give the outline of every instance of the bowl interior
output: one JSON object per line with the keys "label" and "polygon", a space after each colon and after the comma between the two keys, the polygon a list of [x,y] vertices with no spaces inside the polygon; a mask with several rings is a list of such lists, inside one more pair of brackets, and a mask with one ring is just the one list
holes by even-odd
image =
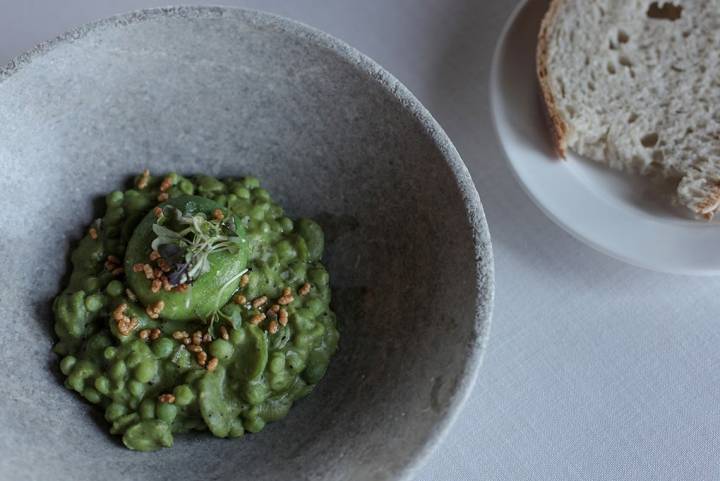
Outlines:
{"label": "bowl interior", "polygon": [[[452,146],[407,92],[373,64],[336,41],[294,23],[264,14],[221,8],[177,8],[129,14],[85,27],[20,59],[0,75],[0,180],[5,226],[0,233],[3,274],[0,278],[0,350],[5,366],[4,394],[0,399],[0,466],[7,479],[115,480],[218,479],[388,479],[404,471],[442,427],[472,380],[487,327],[492,289],[492,269],[489,242],[480,204]],[[101,413],[61,386],[53,345],[51,302],[68,267],[67,253],[94,215],[98,198],[147,166],[154,172],[208,173],[220,176],[256,175],[292,216],[313,216],[324,226],[328,242],[326,258],[334,290],[333,304],[340,322],[341,346],[327,374],[314,393],[296,405],[285,420],[269,425],[262,433],[225,441],[205,434],[177,435],[174,448],[154,453],[131,453],[109,434]]]}

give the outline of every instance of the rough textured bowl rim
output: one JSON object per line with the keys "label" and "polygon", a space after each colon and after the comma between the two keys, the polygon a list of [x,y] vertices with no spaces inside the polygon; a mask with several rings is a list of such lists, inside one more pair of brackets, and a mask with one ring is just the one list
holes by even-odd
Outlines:
{"label": "rough textured bowl rim", "polygon": [[467,168],[450,139],[438,123],[407,87],[372,59],[338,38],[301,22],[267,12],[248,8],[221,6],[170,6],[135,10],[84,24],[67,31],[51,40],[39,43],[31,49],[13,58],[4,66],[0,67],[0,83],[39,57],[61,44],[79,39],[96,29],[111,25],[135,23],[157,16],[167,16],[210,11],[233,11],[242,13],[243,17],[251,21],[262,20],[263,24],[283,33],[300,37],[319,47],[328,49],[380,84],[383,89],[401,102],[402,107],[419,122],[423,131],[433,142],[450,168],[462,196],[468,220],[471,226],[474,248],[474,268],[473,275],[478,285],[476,296],[473,339],[459,384],[450,401],[446,416],[437,422],[426,441],[409,456],[404,465],[396,474],[399,480],[410,480],[424,464],[432,450],[443,440],[470,394],[475,383],[487,344],[492,315],[494,296],[494,262],[488,226],[480,198]]}

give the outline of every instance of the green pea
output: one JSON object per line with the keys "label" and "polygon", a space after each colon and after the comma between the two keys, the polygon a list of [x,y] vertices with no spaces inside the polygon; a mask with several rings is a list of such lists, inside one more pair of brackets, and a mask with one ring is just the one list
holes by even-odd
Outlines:
{"label": "green pea", "polygon": [[295,258],[297,254],[296,250],[290,242],[286,240],[283,240],[275,244],[275,248],[278,256],[283,262],[287,262]]}
{"label": "green pea", "polygon": [[77,375],[83,378],[86,378],[95,374],[96,368],[94,364],[86,360],[82,360],[77,363],[73,369],[73,374]]}
{"label": "green pea", "polygon": [[276,352],[272,354],[269,363],[269,367],[270,371],[274,373],[278,373],[284,370],[285,366],[285,355],[281,352]]}
{"label": "green pea", "polygon": [[256,178],[251,176],[250,176],[243,178],[241,182],[243,186],[247,188],[248,189],[254,189],[259,187],[260,185],[259,179]]}
{"label": "green pea", "polygon": [[88,387],[83,390],[82,394],[85,399],[94,404],[95,404],[99,403],[101,399],[101,395],[98,391],[91,387]]}
{"label": "green pea", "polygon": [[126,364],[122,361],[117,361],[110,366],[109,374],[110,378],[114,381],[123,381],[127,373],[127,368]]}
{"label": "green pea", "polygon": [[130,211],[138,212],[146,209],[150,207],[155,199],[142,194],[138,191],[133,189],[134,190],[128,190],[125,194],[124,206]]}
{"label": "green pea", "polygon": [[129,368],[133,368],[139,364],[143,360],[143,356],[138,352],[131,352],[126,359],[126,363]]}
{"label": "green pea", "polygon": [[174,404],[157,402],[156,407],[156,417],[161,420],[169,424],[173,422],[177,414],[177,408]]}
{"label": "green pea", "polygon": [[294,226],[293,222],[290,218],[286,217],[282,217],[279,221],[279,224],[282,230],[282,232],[287,233],[292,231]]}
{"label": "green pea", "polygon": [[239,345],[245,342],[246,336],[244,329],[233,329],[230,333],[230,341],[235,345]]}
{"label": "green pea", "polygon": [[114,207],[121,206],[123,202],[124,196],[122,191],[114,191],[106,196],[106,203],[108,207]]}
{"label": "green pea", "polygon": [[313,338],[311,335],[303,333],[297,333],[292,341],[294,345],[300,348],[304,348],[308,347],[312,342]]}
{"label": "green pea", "polygon": [[127,407],[122,404],[113,402],[106,408],[105,415],[106,419],[111,422],[116,420],[123,416],[127,413]]}
{"label": "green pea", "polygon": [[249,212],[250,218],[259,221],[263,220],[268,209],[268,203],[262,203],[252,207]]}
{"label": "green pea", "polygon": [[124,292],[124,286],[121,281],[116,280],[112,280],[106,287],[107,294],[113,297],[117,297],[121,296]]}
{"label": "green pea", "polygon": [[322,313],[327,307],[325,303],[321,299],[315,298],[310,298],[306,303],[306,309],[310,312],[310,316],[314,317]]}
{"label": "green pea", "polygon": [[217,179],[213,177],[204,175],[199,175],[196,179],[200,193],[206,195],[214,193],[219,193],[225,191],[225,185]]}
{"label": "green pea", "polygon": [[227,204],[230,205],[233,203],[238,199],[237,195],[233,194],[229,194],[227,197]]}
{"label": "green pea", "polygon": [[315,222],[309,219],[300,219],[296,226],[298,233],[305,239],[309,253],[309,257],[310,261],[317,261],[321,259],[324,246],[324,235],[321,227]]}
{"label": "green pea", "polygon": [[242,436],[244,433],[244,429],[242,419],[237,419],[233,420],[231,426],[229,433],[229,437],[234,438]]}
{"label": "green pea", "polygon": [[250,191],[246,188],[241,186],[238,186],[233,189],[233,194],[237,196],[240,199],[246,199],[244,200],[250,199],[251,195]]}
{"label": "green pea", "polygon": [[194,192],[194,185],[189,180],[185,179],[184,179],[182,180],[181,180],[178,186],[181,191],[185,194],[188,195],[192,195]]}
{"label": "green pea", "polygon": [[141,383],[146,383],[153,379],[157,373],[157,363],[153,360],[146,360],[138,364],[134,371],[134,375],[135,379]]}
{"label": "green pea", "polygon": [[225,340],[221,339],[217,339],[210,344],[209,349],[211,355],[221,360],[229,359],[232,355],[234,350],[233,345],[229,342]]}
{"label": "green pea", "polygon": [[226,196],[221,194],[222,195],[217,195],[213,200],[219,204],[223,206],[226,206],[227,204],[227,198]]}
{"label": "green pea", "polygon": [[262,234],[268,234],[272,229],[269,223],[264,221],[260,223],[259,230]]}
{"label": "green pea", "polygon": [[112,360],[116,357],[117,353],[117,349],[115,347],[109,346],[103,351],[103,356],[107,361]]}
{"label": "green pea", "polygon": [[144,395],[145,391],[145,386],[143,383],[136,380],[130,380],[127,384],[127,388],[132,396],[138,399]]}
{"label": "green pea", "polygon": [[67,383],[70,388],[78,392],[82,392],[84,388],[84,378],[81,376],[73,372],[67,379]]}
{"label": "green pea", "polygon": [[155,416],[155,400],[149,398],[145,398],[140,404],[138,410],[141,419],[153,419]]}
{"label": "green pea", "polygon": [[126,447],[133,450],[144,452],[157,450],[163,447],[171,447],[173,444],[173,438],[171,429],[169,425],[161,421],[153,420],[143,420],[127,428],[122,439]]}
{"label": "green pea", "polygon": [[265,425],[265,421],[260,417],[255,417],[250,419],[245,420],[243,424],[245,429],[249,432],[253,433],[257,433],[263,429]]}
{"label": "green pea", "polygon": [[194,399],[195,395],[193,391],[189,385],[183,384],[184,385],[179,385],[174,389],[173,393],[175,397],[175,404],[179,406],[186,406],[190,404]]}
{"label": "green pea", "polygon": [[286,358],[287,364],[294,373],[298,373],[302,371],[305,367],[305,362],[302,356],[298,352],[290,350],[286,352]]}
{"label": "green pea", "polygon": [[152,347],[153,352],[155,356],[161,359],[167,358],[168,356],[172,354],[175,344],[172,340],[166,337],[162,337],[153,342]]}
{"label": "green pea", "polygon": [[264,189],[260,188],[256,188],[253,192],[254,197],[259,200],[265,202],[269,202],[270,200],[270,195],[268,191]]}
{"label": "green pea", "polygon": [[109,207],[105,215],[105,219],[107,223],[114,224],[119,222],[124,218],[125,212],[123,208],[119,206],[114,207]]}
{"label": "green pea", "polygon": [[63,374],[69,375],[78,360],[72,355],[68,355],[61,360],[60,365],[60,369]]}
{"label": "green pea", "polygon": [[88,311],[95,312],[99,311],[103,307],[104,303],[103,297],[98,294],[93,294],[86,297],[85,300],[85,306]]}
{"label": "green pea", "polygon": [[314,268],[308,272],[308,276],[313,283],[319,286],[324,286],[328,284],[329,280],[329,276],[326,270],[322,268]]}
{"label": "green pea", "polygon": [[110,390],[110,381],[106,376],[102,375],[96,378],[94,384],[96,390],[104,395],[109,394]]}
{"label": "green pea", "polygon": [[92,292],[96,291],[100,289],[100,281],[97,277],[93,276],[89,276],[84,280],[83,285],[83,289],[87,292]]}

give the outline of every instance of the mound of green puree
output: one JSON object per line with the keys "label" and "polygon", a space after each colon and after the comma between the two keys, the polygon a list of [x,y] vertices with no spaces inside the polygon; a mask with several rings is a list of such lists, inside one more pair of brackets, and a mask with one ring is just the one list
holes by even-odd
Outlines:
{"label": "mound of green puree", "polygon": [[338,342],[335,314],[330,309],[329,274],[321,262],[324,240],[321,227],[310,219],[291,220],[253,177],[221,180],[207,176],[188,178],[172,173],[163,177],[152,177],[147,170],[134,179],[134,188],[107,194],[105,216],[94,221],[71,256],[72,272],[66,289],[54,300],[55,331],[59,339],[53,350],[63,357],[59,367],[66,377],[65,386],[103,408],[113,434],[122,435],[122,442],[132,450],[149,451],[173,445],[173,433],[207,429],[217,437],[236,437],[260,431],[266,423],[285,417],[294,401],[307,395],[324,375]]}

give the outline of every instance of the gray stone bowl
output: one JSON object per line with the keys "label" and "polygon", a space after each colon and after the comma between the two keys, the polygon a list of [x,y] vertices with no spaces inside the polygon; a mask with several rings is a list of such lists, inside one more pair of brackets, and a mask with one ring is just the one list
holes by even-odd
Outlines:
{"label": "gray stone bowl", "polygon": [[[407,478],[444,431],[472,386],[487,336],[493,293],[493,266],[489,235],[479,197],[459,156],[441,128],[405,87],[371,60],[336,39],[305,26],[272,15],[236,9],[191,7],[148,10],[119,16],[76,29],[21,56],[0,71],[0,185],[3,226],[0,230],[0,351],[3,379],[0,401],[0,479],[53,481],[118,480],[377,480]],[[146,166],[155,172],[209,173],[221,176],[257,175],[293,216],[313,216],[324,226],[329,242],[326,258],[334,289],[333,304],[340,320],[341,346],[324,380],[310,396],[297,404],[286,419],[270,425],[261,433],[234,440],[217,439],[205,434],[178,435],[174,448],[152,453],[130,452],[109,434],[101,413],[62,386],[53,346],[51,303],[68,268],[67,253],[96,212],[99,196],[118,187]]]}

